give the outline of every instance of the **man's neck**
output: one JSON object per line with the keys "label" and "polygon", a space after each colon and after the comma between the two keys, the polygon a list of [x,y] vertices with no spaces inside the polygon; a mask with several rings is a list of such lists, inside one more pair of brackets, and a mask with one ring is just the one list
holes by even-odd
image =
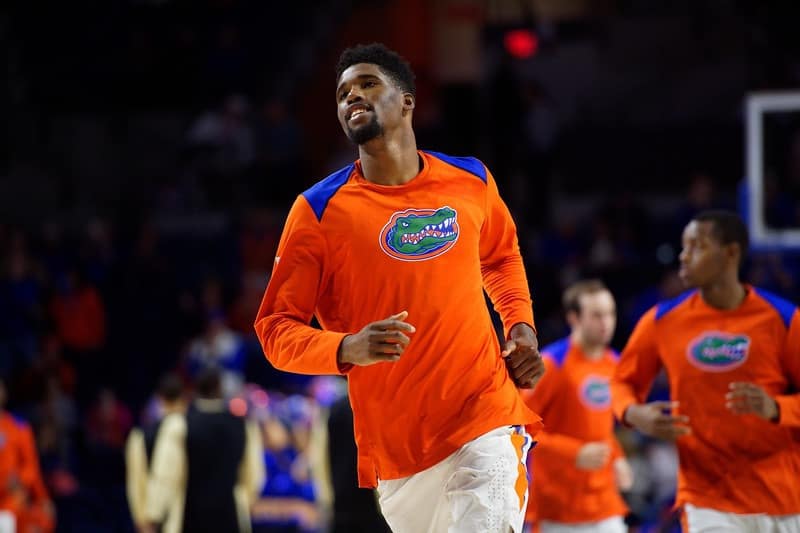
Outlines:
{"label": "man's neck", "polygon": [[177,404],[173,405],[169,405],[164,407],[163,411],[165,416],[171,414],[184,412],[185,410],[184,406],[181,404]]}
{"label": "man's neck", "polygon": [[592,360],[597,360],[603,357],[607,347],[602,344],[595,344],[587,343],[580,331],[573,331],[570,337],[572,342],[578,345],[586,358]]}
{"label": "man's neck", "polygon": [[412,180],[421,171],[421,162],[418,154],[413,130],[400,130],[394,136],[387,133],[359,147],[359,152],[362,172],[365,179],[371,182],[382,185],[402,185]]}
{"label": "man's neck", "polygon": [[747,293],[746,289],[736,275],[728,275],[713,283],[699,289],[702,299],[710,306],[722,310],[731,310],[740,306],[744,299]]}

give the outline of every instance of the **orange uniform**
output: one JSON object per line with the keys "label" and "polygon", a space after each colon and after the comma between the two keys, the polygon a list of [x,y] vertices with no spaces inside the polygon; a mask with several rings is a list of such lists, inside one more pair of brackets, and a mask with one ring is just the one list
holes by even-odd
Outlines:
{"label": "orange uniform", "polygon": [[[527,405],[543,417],[544,427],[537,436],[538,444],[535,452],[529,460],[529,469],[532,473],[531,496],[526,521],[535,522],[542,520],[574,524],[600,521],[613,516],[625,516],[627,509],[617,488],[612,462],[623,454],[613,434],[614,421],[611,406],[609,383],[617,363],[617,354],[610,349],[599,359],[587,359],[580,346],[565,338],[544,348],[541,352],[547,369],[535,390],[523,392]],[[606,442],[613,451],[609,464],[599,470],[584,470],[576,468],[576,457],[581,447],[590,442]]]}
{"label": "orange uniform", "polygon": [[31,429],[28,424],[6,412],[0,412],[0,510],[11,512],[16,517],[17,531],[24,533],[35,526],[39,528],[38,531],[52,531],[54,524],[51,504],[40,471],[34,437]]}
{"label": "orange uniform", "polygon": [[[419,151],[423,166],[417,177],[400,186],[383,186],[365,180],[358,161],[326,178],[298,197],[290,212],[279,245],[275,266],[254,325],[267,357],[275,367],[292,372],[312,374],[347,373],[359,454],[359,481],[362,486],[374,487],[378,479],[395,479],[411,475],[436,464],[470,440],[502,425],[530,424],[534,429],[539,418],[525,406],[505,366],[482,291],[485,287],[503,321],[506,334],[517,323],[533,324],[531,302],[513,221],[487,168],[478,160]],[[337,350],[345,334],[358,332],[366,324],[405,310],[416,331],[399,361],[341,369],[337,363]],[[323,331],[307,325],[315,314]]]}
{"label": "orange uniform", "polygon": [[[644,402],[654,378],[663,365],[668,375],[672,400],[679,402],[678,414],[689,416],[692,433],[677,440],[680,464],[676,505],[686,504],[733,513],[761,513],[783,515],[800,513],[800,396],[796,394],[800,387],[800,314],[795,306],[765,291],[749,286],[743,303],[735,310],[718,310],[705,303],[698,291],[690,291],[650,309],[639,321],[622,354],[612,385],[613,409],[620,420],[630,404]],[[731,382],[754,382],[777,401],[781,412],[776,424],[753,415],[736,415],[727,410],[725,397]]]}

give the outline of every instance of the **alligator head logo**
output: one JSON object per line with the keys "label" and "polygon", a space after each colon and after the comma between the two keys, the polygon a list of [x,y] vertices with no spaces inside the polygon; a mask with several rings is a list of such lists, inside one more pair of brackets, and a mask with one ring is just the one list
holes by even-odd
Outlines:
{"label": "alligator head logo", "polygon": [[452,248],[458,238],[459,230],[456,211],[447,206],[436,209],[408,209],[393,214],[380,233],[379,242],[382,250],[388,255],[396,259],[406,261],[420,261],[439,256]]}
{"label": "alligator head logo", "polygon": [[601,410],[610,408],[610,404],[611,398],[610,393],[609,378],[595,375],[589,375],[584,379],[579,389],[581,402],[588,407],[595,410]]}
{"label": "alligator head logo", "polygon": [[687,357],[690,363],[701,370],[712,372],[722,372],[731,370],[742,365],[747,359],[751,342],[749,336],[715,332],[705,332],[688,344]]}

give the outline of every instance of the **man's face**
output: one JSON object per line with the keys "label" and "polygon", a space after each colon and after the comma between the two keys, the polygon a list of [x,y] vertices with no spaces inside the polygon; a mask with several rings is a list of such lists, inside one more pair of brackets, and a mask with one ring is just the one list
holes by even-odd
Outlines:
{"label": "man's face", "polygon": [[341,75],[336,93],[339,121],[345,133],[352,142],[361,145],[381,136],[387,127],[392,127],[402,120],[403,112],[404,94],[392,79],[383,72],[377,65],[366,63],[358,63],[347,68]]}
{"label": "man's face", "polygon": [[721,244],[714,234],[713,221],[691,221],[684,230],[682,238],[682,250],[679,256],[680,262],[679,276],[687,287],[702,287],[708,285],[720,277],[731,258],[730,251],[726,245]]}
{"label": "man's face", "polygon": [[587,343],[594,345],[608,345],[612,339],[616,325],[616,307],[614,298],[608,290],[600,291],[582,294],[579,298],[579,311],[576,316],[573,327],[577,327],[581,330],[581,334]]}

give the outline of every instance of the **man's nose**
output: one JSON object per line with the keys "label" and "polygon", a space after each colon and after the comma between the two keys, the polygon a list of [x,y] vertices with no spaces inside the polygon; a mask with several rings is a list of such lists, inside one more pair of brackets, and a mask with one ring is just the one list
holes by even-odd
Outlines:
{"label": "man's nose", "polygon": [[346,100],[348,105],[359,101],[363,99],[362,95],[361,94],[358,90],[354,88],[355,89],[351,89],[347,96]]}

